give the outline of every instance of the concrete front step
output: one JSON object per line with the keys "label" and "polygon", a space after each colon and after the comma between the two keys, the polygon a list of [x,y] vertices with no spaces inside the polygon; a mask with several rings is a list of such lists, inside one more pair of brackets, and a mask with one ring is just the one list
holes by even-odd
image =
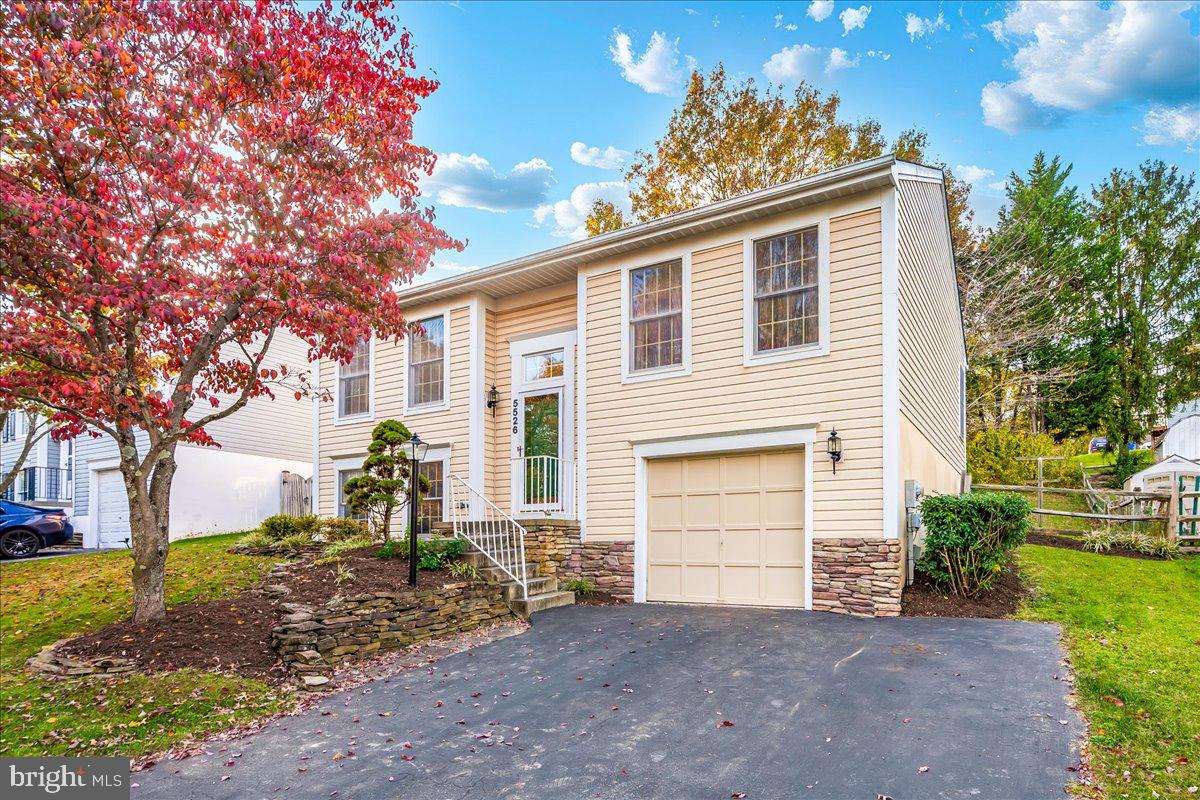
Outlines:
{"label": "concrete front step", "polygon": [[[530,596],[558,591],[558,579],[553,577],[532,577],[527,579],[528,592]],[[522,597],[521,585],[515,581],[508,581],[500,584],[505,594],[506,601],[512,601]]]}
{"label": "concrete front step", "polygon": [[575,604],[575,592],[563,591],[555,591],[535,595],[531,594],[528,599],[517,599],[509,602],[510,607],[519,615],[526,618],[537,612],[552,608]]}

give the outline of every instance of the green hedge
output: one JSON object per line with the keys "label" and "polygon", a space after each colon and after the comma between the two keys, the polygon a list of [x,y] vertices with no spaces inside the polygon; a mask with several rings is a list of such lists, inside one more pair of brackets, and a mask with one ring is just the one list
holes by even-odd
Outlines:
{"label": "green hedge", "polygon": [[1024,498],[1010,494],[975,492],[962,495],[942,495],[928,496],[922,501],[921,511],[926,531],[923,554],[915,568],[928,577],[940,588],[960,596],[974,596],[989,589],[1005,568],[1009,552],[1024,542],[1030,525],[1030,505]]}

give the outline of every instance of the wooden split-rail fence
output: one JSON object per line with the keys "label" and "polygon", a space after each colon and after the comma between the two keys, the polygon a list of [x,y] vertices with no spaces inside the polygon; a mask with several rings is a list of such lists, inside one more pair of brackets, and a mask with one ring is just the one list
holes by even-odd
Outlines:
{"label": "wooden split-rail fence", "polygon": [[[1110,523],[1148,523],[1163,522],[1168,539],[1187,547],[1200,547],[1200,478],[1181,477],[1166,491],[1114,490],[1097,488],[1090,485],[1080,489],[1040,485],[1035,486],[972,484],[971,489],[1037,494],[1037,502],[1032,512],[1041,524],[1044,516],[1088,519]],[[1092,511],[1084,512],[1045,508],[1046,494],[1085,496]]]}

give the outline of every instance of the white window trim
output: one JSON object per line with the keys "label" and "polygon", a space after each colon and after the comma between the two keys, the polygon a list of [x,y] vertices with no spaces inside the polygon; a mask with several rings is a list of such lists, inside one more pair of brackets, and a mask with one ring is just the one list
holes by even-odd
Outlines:
{"label": "white window trim", "polygon": [[[450,481],[451,453],[451,447],[447,445],[429,448],[421,464],[433,462],[441,462],[443,475],[442,484],[442,518],[438,521],[443,522],[451,521],[450,506],[452,501]],[[407,497],[399,508],[403,511],[403,524],[407,526],[408,516],[408,506]]]}
{"label": "white window trim", "polygon": [[805,569],[804,609],[812,610],[812,555],[814,503],[813,464],[817,425],[812,424],[775,430],[744,431],[713,435],[703,435],[631,442],[635,464],[634,602],[645,603],[648,584],[648,510],[647,463],[649,459],[723,453],[803,448],[805,476],[804,505],[804,547]]}
{"label": "white window trim", "polygon": [[353,469],[361,470],[363,463],[367,456],[366,452],[359,455],[348,456],[332,459],[333,479],[333,499],[332,516],[340,518],[344,500],[341,490],[340,479],[340,472]]}
{"label": "white window trim", "polygon": [[[559,391],[560,395],[560,450],[563,458],[575,466],[577,478],[580,471],[574,460],[576,455],[575,404],[576,347],[577,337],[575,328],[555,333],[540,334],[509,341],[511,401],[507,411],[511,417],[510,429],[518,424],[515,416],[522,396],[528,393]],[[523,359],[525,355],[540,353],[562,348],[564,355],[564,375],[528,383],[524,382]],[[514,433],[510,438],[510,509],[517,509],[515,516],[541,515],[545,512],[522,512],[520,500],[521,479],[517,459],[517,449],[521,444],[520,437]],[[561,514],[553,513],[550,518],[560,518]]]}
{"label": "white window trim", "polygon": [[338,361],[334,362],[334,425],[354,424],[373,421],[375,409],[375,378],[376,356],[375,337],[372,333],[369,339],[369,349],[367,374],[368,378],[368,408],[366,413],[346,416],[341,414],[341,370],[343,365]]}
{"label": "white window trim", "polygon": [[411,380],[411,357],[412,335],[405,335],[404,342],[403,412],[405,416],[411,416],[449,410],[451,389],[450,359],[451,345],[451,308],[446,308],[423,313],[413,324],[417,324],[441,316],[443,320],[443,395],[442,401],[417,405],[410,404]]}
{"label": "white window trim", "polygon": [[[830,349],[830,265],[829,216],[812,219],[801,219],[775,229],[759,232],[743,238],[743,344],[744,366],[748,367],[829,355]],[[819,335],[818,342],[760,353],[755,351],[756,338],[754,243],[758,241],[815,226],[818,230],[818,275]]]}
{"label": "white window trim", "polygon": [[[621,371],[623,384],[635,383],[690,375],[692,370],[692,323],[691,250],[682,250],[677,253],[664,255],[651,259],[631,263],[620,267],[621,299]],[[676,261],[682,261],[682,361],[680,365],[637,371],[632,371],[632,355],[630,351],[631,323],[631,307],[630,274],[637,270]]]}

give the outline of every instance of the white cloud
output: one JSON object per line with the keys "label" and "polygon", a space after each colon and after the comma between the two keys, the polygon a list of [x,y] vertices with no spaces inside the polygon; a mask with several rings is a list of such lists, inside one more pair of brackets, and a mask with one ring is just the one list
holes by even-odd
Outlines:
{"label": "white cloud", "polygon": [[848,35],[853,29],[863,29],[873,7],[866,5],[855,8],[849,8],[844,10],[839,14],[839,18],[843,25],[844,30],[843,36]]}
{"label": "white cloud", "polygon": [[810,80],[822,71],[826,56],[823,48],[816,48],[806,44],[787,46],[771,56],[763,66],[763,71],[767,78],[778,83],[796,83],[806,79]]}
{"label": "white cloud", "polygon": [[1189,152],[1200,149],[1200,103],[1191,103],[1175,107],[1161,106],[1153,106],[1144,116],[1142,124],[1142,143],[1150,145],[1185,146]]}
{"label": "white cloud", "polygon": [[817,22],[825,21],[832,13],[834,8],[834,0],[812,0],[806,10],[807,15]]}
{"label": "white cloud", "polygon": [[988,188],[994,191],[1000,192],[1005,190],[1007,186],[1007,180],[998,180],[987,184]]}
{"label": "white cloud", "polygon": [[993,170],[975,165],[956,165],[953,169],[954,175],[960,179],[973,186],[981,183],[995,174]]}
{"label": "white cloud", "polygon": [[1023,1],[1011,7],[1003,18],[985,26],[999,42],[1017,47],[1010,61],[1017,78],[1008,82],[991,82],[982,90],[981,101],[985,124],[1012,134],[1025,129],[1053,125],[1071,113],[1108,108],[1130,102],[1155,102],[1167,105],[1194,97],[1200,86],[1200,36],[1192,36],[1188,21],[1183,15],[1188,3],[1142,3],[1125,0],[1107,5],[1067,2],[1043,3]]}
{"label": "white cloud", "polygon": [[651,94],[671,95],[681,86],[682,75],[679,69],[678,39],[670,41],[664,33],[654,32],[644,52],[639,56],[635,55],[631,37],[615,28],[609,51],[613,62],[621,68],[622,77]]}
{"label": "white cloud", "polygon": [[467,155],[453,152],[439,155],[432,174],[422,181],[422,190],[440,204],[501,212],[534,207],[543,202],[553,181],[552,168],[545,160],[538,158],[516,164],[508,173],[498,172],[486,158],[474,153]]}
{"label": "white cloud", "polygon": [[906,32],[910,35],[910,40],[915,42],[916,38],[932,34],[939,30],[949,30],[949,25],[945,22],[943,13],[939,10],[936,18],[924,18],[912,13],[906,14]]}
{"label": "white cloud", "polygon": [[684,11],[689,15],[700,15],[701,12],[693,8],[687,7]]}
{"label": "white cloud", "polygon": [[628,151],[609,146],[602,150],[598,147],[589,146],[582,142],[577,141],[572,144],[570,150],[572,160],[582,165],[605,169],[618,169],[624,166],[632,154]]}
{"label": "white cloud", "polygon": [[784,30],[791,32],[798,30],[798,26],[793,23],[789,23],[784,26]]}
{"label": "white cloud", "polygon": [[774,18],[774,28],[778,29],[782,27],[784,18],[783,14],[776,14]]}
{"label": "white cloud", "polygon": [[835,47],[830,50],[829,57],[826,67],[826,73],[830,74],[837,70],[857,67],[860,62],[860,56],[856,55],[852,60],[846,51],[840,48]]}
{"label": "white cloud", "polygon": [[891,53],[883,51],[869,50],[867,53],[868,56],[872,58],[878,58],[884,61],[890,60]]}
{"label": "white cloud", "polygon": [[773,55],[763,66],[763,71],[767,78],[777,83],[784,84],[798,83],[802,80],[812,81],[822,73],[832,75],[835,71],[858,67],[862,56],[856,54],[852,59],[846,50],[835,47],[827,51],[807,44],[789,45]]}
{"label": "white cloud", "polygon": [[540,206],[534,212],[535,223],[540,226],[553,222],[554,228],[552,232],[554,236],[576,239],[584,238],[586,234],[584,223],[595,201],[601,199],[609,201],[628,216],[631,206],[626,186],[621,181],[611,182],[586,183],[576,186],[568,199]]}

